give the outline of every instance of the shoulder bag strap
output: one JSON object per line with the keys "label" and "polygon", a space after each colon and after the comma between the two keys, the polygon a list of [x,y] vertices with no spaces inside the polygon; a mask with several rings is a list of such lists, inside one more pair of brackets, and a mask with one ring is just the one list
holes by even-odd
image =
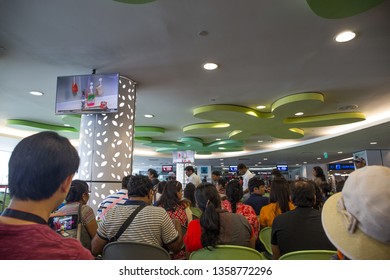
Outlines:
{"label": "shoulder bag strap", "polygon": [[135,217],[146,205],[140,205],[139,207],[135,209],[132,213],[126,220],[119,229],[115,236],[110,239],[110,242],[117,241],[122,234],[128,227]]}
{"label": "shoulder bag strap", "polygon": [[77,237],[76,235],[77,240],[80,240],[81,238],[82,223],[81,220],[81,212],[82,204],[80,203],[78,208],[78,212],[77,229]]}

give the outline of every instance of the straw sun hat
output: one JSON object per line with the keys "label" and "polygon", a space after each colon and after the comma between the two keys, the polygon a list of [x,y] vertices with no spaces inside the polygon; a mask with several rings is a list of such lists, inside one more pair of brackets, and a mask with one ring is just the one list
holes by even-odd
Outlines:
{"label": "straw sun hat", "polygon": [[322,212],[322,224],[327,235],[330,240],[344,255],[350,259],[385,259],[390,260],[390,168],[382,166],[367,166],[351,173],[344,186],[342,192],[333,195],[325,202]]}

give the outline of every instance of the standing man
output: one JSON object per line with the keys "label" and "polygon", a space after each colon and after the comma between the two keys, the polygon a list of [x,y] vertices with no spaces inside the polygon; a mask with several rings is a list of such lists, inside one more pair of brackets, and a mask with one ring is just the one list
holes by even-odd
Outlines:
{"label": "standing man", "polygon": [[71,144],[67,138],[61,136],[54,132],[40,132],[24,139],[14,148],[9,161],[9,186],[11,201],[8,208],[0,215],[0,234],[1,238],[0,259],[15,260],[19,259],[42,260],[76,260],[80,259],[89,260],[94,259],[90,251],[84,248],[78,240],[71,238],[64,238],[48,226],[49,215],[63,202],[69,191],[73,177],[79,166],[79,157],[77,151]]}
{"label": "standing man", "polygon": [[242,184],[244,195],[243,199],[246,200],[248,197],[249,199],[249,190],[248,185],[249,179],[250,179],[255,176],[249,171],[245,164],[241,163],[239,164],[238,164],[237,168],[239,175],[241,175],[243,179],[243,186]]}
{"label": "standing man", "polygon": [[192,183],[197,187],[201,184],[201,180],[199,176],[196,173],[195,175],[195,171],[193,167],[194,166],[188,166],[186,167],[185,168],[185,173],[187,177],[187,183]]}
{"label": "standing man", "polygon": [[221,173],[218,171],[214,170],[212,173],[212,183],[215,187],[216,185],[217,187],[218,181],[221,177]]}
{"label": "standing man", "polygon": [[148,177],[152,182],[153,186],[157,185],[159,182],[158,178],[158,174],[156,170],[151,168],[149,169],[148,169],[147,173]]}

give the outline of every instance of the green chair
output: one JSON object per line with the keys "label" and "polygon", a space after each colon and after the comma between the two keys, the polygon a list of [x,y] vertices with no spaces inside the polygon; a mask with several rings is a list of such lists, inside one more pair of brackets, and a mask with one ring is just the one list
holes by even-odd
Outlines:
{"label": "green chair", "polygon": [[189,258],[191,260],[265,260],[262,254],[255,250],[251,248],[242,246],[230,245],[217,245],[216,248],[205,248],[192,252]]}
{"label": "green chair", "polygon": [[283,255],[278,259],[281,260],[331,260],[332,256],[338,253],[336,251],[326,250],[303,250],[301,251],[290,252]]}
{"label": "green chair", "polygon": [[272,256],[271,238],[272,227],[266,227],[262,229],[261,230],[259,233],[259,239],[260,241],[264,246],[266,250],[266,252]]}

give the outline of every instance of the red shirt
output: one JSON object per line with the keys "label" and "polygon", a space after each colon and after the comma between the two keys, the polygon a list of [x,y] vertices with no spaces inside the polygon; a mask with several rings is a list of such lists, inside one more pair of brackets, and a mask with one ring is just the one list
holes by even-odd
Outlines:
{"label": "red shirt", "polygon": [[7,260],[93,260],[94,258],[89,250],[85,249],[78,240],[71,238],[64,238],[54,231],[47,225],[39,224],[17,225],[4,224],[0,223],[0,259]]}

